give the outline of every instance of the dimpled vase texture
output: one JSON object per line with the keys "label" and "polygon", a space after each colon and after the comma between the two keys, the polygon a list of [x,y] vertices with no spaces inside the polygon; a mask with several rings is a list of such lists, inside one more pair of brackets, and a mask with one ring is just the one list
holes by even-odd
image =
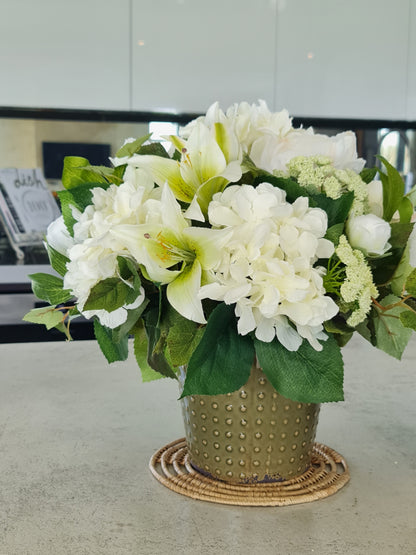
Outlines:
{"label": "dimpled vase texture", "polygon": [[204,474],[224,481],[236,483],[281,481],[294,478],[304,473],[311,466],[311,454],[315,437],[320,405],[316,404],[294,402],[278,394],[260,368],[253,365],[248,383],[237,391],[223,395],[210,396],[198,395],[188,396],[181,400],[184,419],[187,444],[192,466]]}

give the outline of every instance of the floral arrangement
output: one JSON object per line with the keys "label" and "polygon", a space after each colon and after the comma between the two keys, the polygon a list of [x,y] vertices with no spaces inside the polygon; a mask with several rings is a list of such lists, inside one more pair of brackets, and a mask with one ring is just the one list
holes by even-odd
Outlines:
{"label": "floral arrangement", "polygon": [[301,403],[343,400],[343,364],[340,350],[355,332],[399,360],[416,324],[416,232],[412,221],[416,196],[415,188],[406,194],[400,174],[381,156],[379,169],[364,168],[365,161],[357,157],[355,135],[348,131],[332,137],[315,133],[312,129],[294,128],[286,110],[272,114],[263,101],[253,105],[241,102],[222,112],[217,103],[174,136],[167,137],[172,146],[170,154],[158,142],[149,142],[150,136],[128,140],[111,161],[112,167],[94,167],[84,158],[66,157],[62,181],[65,188],[59,195],[63,216],[50,225],[45,243],[55,275],[32,274],[33,292],[51,305],[28,312],[24,319],[60,329],[70,339],[70,321],[79,314],[93,319],[96,339],[109,362],[128,358],[128,338],[134,337],[134,353],[145,381],[162,376],[175,378],[179,367],[187,365],[183,396],[191,394],[220,394],[234,391],[246,383],[255,357],[277,392]]}

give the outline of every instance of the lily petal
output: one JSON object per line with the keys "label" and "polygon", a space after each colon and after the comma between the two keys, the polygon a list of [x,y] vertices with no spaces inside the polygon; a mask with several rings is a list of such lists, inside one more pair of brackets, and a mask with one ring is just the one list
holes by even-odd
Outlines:
{"label": "lily petal", "polygon": [[195,259],[192,265],[187,265],[183,271],[167,286],[167,298],[171,305],[184,317],[191,320],[202,324],[206,322],[203,311],[201,302],[198,297],[198,293],[201,285],[201,264]]}
{"label": "lily petal", "polygon": [[200,262],[202,269],[207,270],[212,269],[216,263],[220,260],[222,253],[222,249],[232,236],[232,231],[226,230],[215,230],[211,228],[193,227],[189,227],[183,231],[183,235],[186,237],[189,247],[196,253],[196,257]]}

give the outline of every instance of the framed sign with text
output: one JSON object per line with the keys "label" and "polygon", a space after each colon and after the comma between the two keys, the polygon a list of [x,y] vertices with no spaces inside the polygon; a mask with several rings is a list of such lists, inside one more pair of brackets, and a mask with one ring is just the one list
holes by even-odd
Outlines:
{"label": "framed sign with text", "polygon": [[41,244],[49,224],[60,215],[60,210],[39,168],[31,169],[6,168],[0,170],[0,216],[7,235],[19,258],[20,247]]}

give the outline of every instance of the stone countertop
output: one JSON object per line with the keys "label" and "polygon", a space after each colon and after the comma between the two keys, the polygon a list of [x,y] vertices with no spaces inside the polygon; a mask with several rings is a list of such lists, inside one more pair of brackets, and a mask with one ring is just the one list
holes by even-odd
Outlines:
{"label": "stone countertop", "polygon": [[133,355],[127,363],[107,364],[95,342],[1,344],[0,352],[0,555],[151,555],[166,554],[294,555],[319,554],[378,555],[415,554],[416,548],[416,340],[410,343],[401,363],[374,349],[358,336],[344,349],[346,402],[322,406],[317,439],[344,455],[350,467],[351,482],[332,497],[302,505],[262,508],[228,506],[193,500],[170,491],[154,479],[148,469],[149,459],[160,447],[184,435],[176,384],[169,379],[142,385]]}

